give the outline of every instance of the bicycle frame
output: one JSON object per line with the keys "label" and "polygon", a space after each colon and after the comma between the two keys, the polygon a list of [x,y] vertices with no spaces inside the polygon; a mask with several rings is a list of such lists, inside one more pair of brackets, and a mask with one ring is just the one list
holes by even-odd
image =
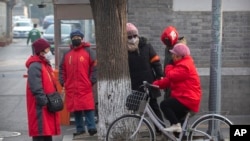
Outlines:
{"label": "bicycle frame", "polygon": [[145,113],[147,113],[150,118],[155,125],[160,129],[158,130],[161,130],[163,134],[170,138],[170,139],[174,141],[178,141],[173,135],[168,132],[167,132],[162,129],[166,128],[160,123],[162,122],[164,122],[160,120],[154,113],[148,103],[147,104],[145,109]]}
{"label": "bicycle frame", "polygon": [[178,140],[172,135],[170,133],[163,130],[165,127],[160,123],[162,123],[164,122],[160,120],[154,113],[148,103],[147,103],[145,108],[143,112],[140,116],[141,116],[141,118],[138,125],[136,130],[130,138],[131,139],[135,136],[141,126],[141,124],[143,120],[143,119],[147,121],[148,121],[148,122],[152,128],[154,126],[145,118],[145,114],[147,114],[152,121],[162,132],[162,133],[174,141],[180,141]]}
{"label": "bicycle frame", "polygon": [[[180,139],[175,138],[175,137],[168,132],[167,132],[162,129],[166,128],[161,124],[164,124],[164,122],[159,119],[155,114],[151,108],[148,102],[149,102],[150,97],[145,101],[143,102],[146,102],[146,105],[144,109],[139,108],[140,110],[138,111],[142,111],[144,112],[140,113],[141,118],[139,122],[138,126],[136,130],[130,138],[131,139],[135,136],[141,126],[141,125],[143,121],[143,119],[147,121],[149,122],[147,123],[149,123],[151,127],[153,127],[151,123],[145,118],[145,114],[147,114],[152,121],[153,123],[154,124],[160,129],[163,134],[171,139],[171,140],[176,141],[181,141],[183,135],[181,137]],[[145,94],[146,92],[148,96],[149,94],[149,90],[147,86],[147,84],[151,86],[153,86],[149,84],[145,81],[144,80],[143,84],[145,92]],[[186,119],[185,122],[187,125]],[[182,131],[181,135],[182,134],[184,133]]]}

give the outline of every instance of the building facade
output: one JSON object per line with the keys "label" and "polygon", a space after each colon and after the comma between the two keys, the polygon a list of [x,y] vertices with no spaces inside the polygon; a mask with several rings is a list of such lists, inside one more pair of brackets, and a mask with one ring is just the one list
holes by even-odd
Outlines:
{"label": "building facade", "polygon": [[7,31],[7,14],[6,16],[7,10],[7,3],[4,1],[0,1],[0,20],[1,18],[0,23],[0,46],[3,46],[4,45],[6,40],[5,38]]}
{"label": "building facade", "polygon": [[8,26],[11,25],[12,25],[12,9],[16,2],[16,0],[0,0],[0,20],[1,18],[0,23],[0,47],[2,47],[12,42],[12,26]]}

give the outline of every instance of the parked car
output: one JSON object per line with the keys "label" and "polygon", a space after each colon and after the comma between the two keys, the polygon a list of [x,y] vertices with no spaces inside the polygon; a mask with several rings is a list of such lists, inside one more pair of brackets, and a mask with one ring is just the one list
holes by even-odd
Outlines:
{"label": "parked car", "polygon": [[71,24],[75,26],[75,28],[80,29],[82,29],[82,24],[80,20],[61,20],[61,23],[66,24]]}
{"label": "parked car", "polygon": [[25,16],[21,15],[19,16],[14,16],[12,17],[12,21],[15,22],[23,19],[27,19]]}
{"label": "parked car", "polygon": [[29,31],[33,29],[33,23],[31,21],[27,20],[19,20],[21,21],[17,21],[14,23],[13,32],[13,37],[16,38],[27,38],[29,33]]}
{"label": "parked car", "polygon": [[49,25],[54,24],[54,16],[52,15],[47,15],[49,16],[45,16],[45,18],[44,18],[42,26],[43,26],[43,29],[46,29]]}
{"label": "parked car", "polygon": [[[61,44],[69,44],[70,39],[69,35],[70,37],[71,30],[72,32],[75,28],[76,29],[74,25],[70,24],[61,24]],[[54,38],[55,34],[54,29],[54,24],[52,24],[44,31],[43,38],[45,39],[49,42],[51,46],[51,51],[53,55],[55,53],[54,46]]]}

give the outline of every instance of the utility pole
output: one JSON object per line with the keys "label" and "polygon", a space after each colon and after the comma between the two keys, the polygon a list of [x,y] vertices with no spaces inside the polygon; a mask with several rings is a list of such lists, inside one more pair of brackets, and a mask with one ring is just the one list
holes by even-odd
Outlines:
{"label": "utility pole", "polygon": [[222,40],[222,17],[221,0],[212,0],[212,39],[210,61],[210,82],[209,101],[209,111],[214,112],[212,113],[217,113],[221,112],[221,60]]}
{"label": "utility pole", "polygon": [[32,19],[32,15],[31,17],[32,14],[31,7],[34,5],[32,4],[27,5],[29,6],[29,18]]}
{"label": "utility pole", "polygon": [[[210,61],[210,81],[209,102],[209,111],[213,113],[220,113],[221,111],[221,60],[222,40],[222,11],[221,7],[222,3],[220,2],[223,0],[212,0],[212,31],[211,33],[212,37]],[[220,125],[219,123],[214,121],[210,121],[209,124],[208,130],[207,132],[212,135],[219,138],[224,136],[221,136],[221,132],[219,127]]]}

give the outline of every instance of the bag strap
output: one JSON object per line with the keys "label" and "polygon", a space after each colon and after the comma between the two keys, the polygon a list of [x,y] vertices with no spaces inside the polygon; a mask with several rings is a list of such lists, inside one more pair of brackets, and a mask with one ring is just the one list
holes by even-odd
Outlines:
{"label": "bag strap", "polygon": [[56,91],[58,91],[57,88],[56,83],[54,77],[55,79],[54,75],[50,74],[53,73],[52,70],[50,72],[47,65],[45,63],[45,68],[49,77],[50,81],[52,81],[53,84]]}

